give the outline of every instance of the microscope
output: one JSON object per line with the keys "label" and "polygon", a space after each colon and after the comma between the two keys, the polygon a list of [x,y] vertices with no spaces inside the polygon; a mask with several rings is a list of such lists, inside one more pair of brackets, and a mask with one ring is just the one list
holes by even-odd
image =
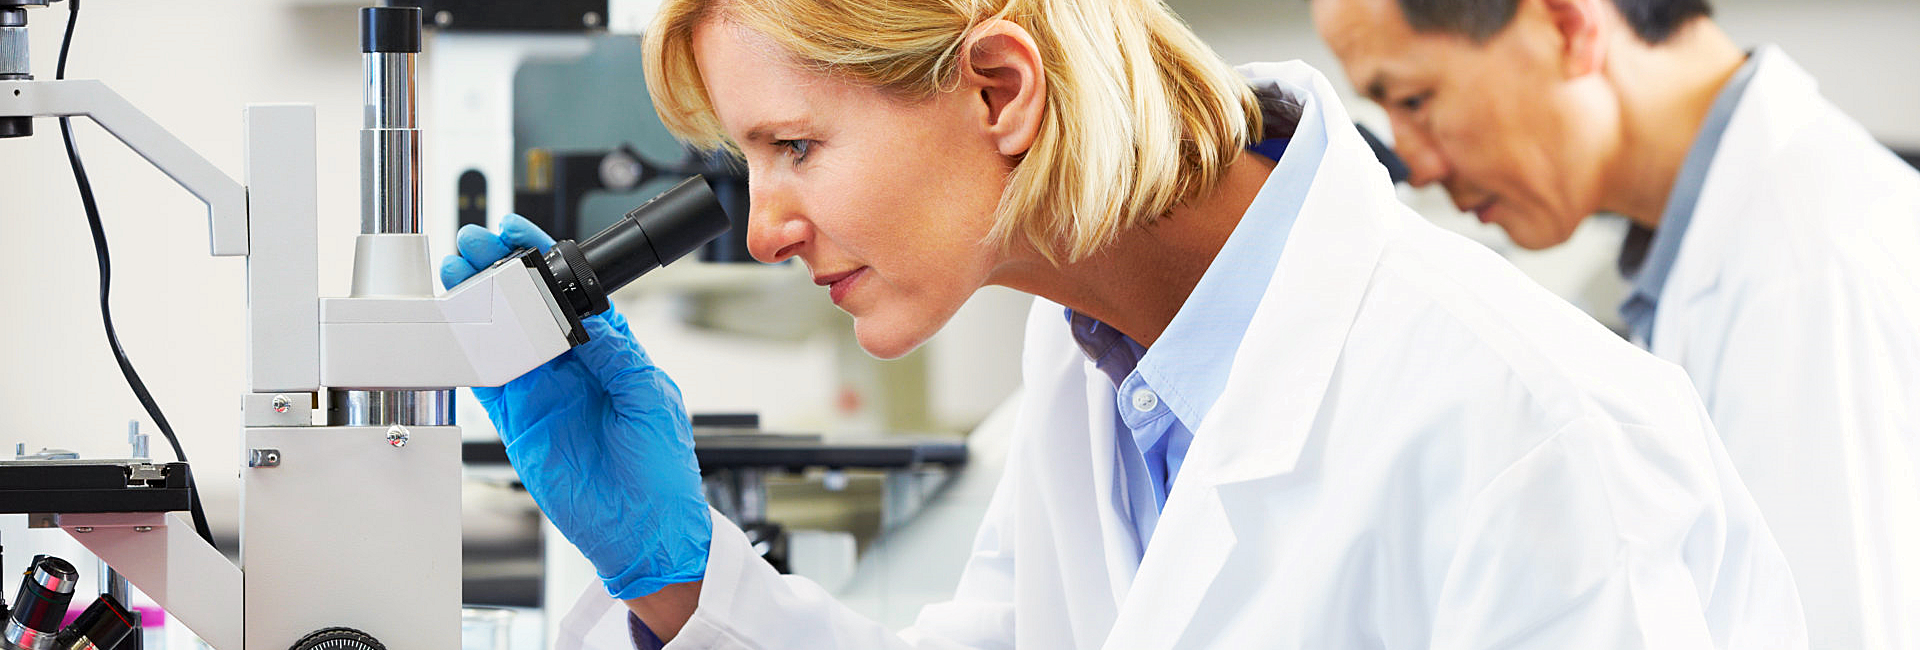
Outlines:
{"label": "microscope", "polygon": [[[415,59],[421,48],[421,10],[410,7],[369,7],[360,11],[360,46],[364,62],[361,211],[349,296],[319,296],[315,113],[312,105],[256,104],[245,108],[245,178],[234,181],[98,80],[35,79],[26,56],[28,9],[60,0],[0,0],[0,139],[34,135],[33,117],[89,117],[207,205],[211,254],[246,259],[248,392],[243,395],[240,561],[229,562],[185,514],[197,508],[190,464],[141,458],[100,460],[30,457],[0,462],[0,512],[28,514],[30,527],[62,529],[217,650],[335,650],[456,648],[461,644],[460,436],[452,416],[454,387],[501,385],[588,340],[580,320],[608,310],[607,294],[719,236],[731,225],[707,183],[697,175],[631,211],[610,227],[581,241],[564,240],[545,253],[522,249],[447,291],[435,292],[431,261],[420,218],[422,132],[417,117]],[[61,627],[78,573],[64,559],[37,556],[6,618],[0,649],[117,648],[131,619],[123,596],[102,595],[71,624]]]}

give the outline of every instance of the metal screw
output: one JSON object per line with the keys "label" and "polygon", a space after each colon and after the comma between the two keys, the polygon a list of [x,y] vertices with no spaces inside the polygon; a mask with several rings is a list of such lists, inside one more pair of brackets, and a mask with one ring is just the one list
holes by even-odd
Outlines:
{"label": "metal screw", "polygon": [[249,449],[247,462],[249,467],[277,467],[280,463],[280,452],[276,449]]}
{"label": "metal screw", "polygon": [[74,528],[74,533],[89,533],[93,531],[93,527],[89,526],[78,526]]}
{"label": "metal screw", "polygon": [[588,11],[583,16],[583,24],[587,27],[598,27],[601,22],[601,15],[597,12]]}
{"label": "metal screw", "polygon": [[274,411],[278,413],[286,413],[291,409],[292,403],[291,399],[284,395],[276,395],[272,400],[271,404]]}
{"label": "metal screw", "polygon": [[828,470],[822,474],[822,483],[825,490],[837,492],[844,490],[850,484],[850,478],[845,471],[837,470]]}
{"label": "metal screw", "polygon": [[410,433],[408,429],[401,425],[393,425],[387,432],[387,439],[390,445],[396,448],[404,447],[409,442]]}
{"label": "metal screw", "polygon": [[135,526],[133,530],[138,533],[143,533],[152,531],[154,527],[150,526],[143,525],[141,526]]}

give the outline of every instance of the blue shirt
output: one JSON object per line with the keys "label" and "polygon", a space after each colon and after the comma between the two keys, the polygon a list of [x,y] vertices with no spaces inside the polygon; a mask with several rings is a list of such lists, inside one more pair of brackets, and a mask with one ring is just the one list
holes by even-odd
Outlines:
{"label": "blue shirt", "polygon": [[1752,54],[1721,89],[1688,152],[1663,211],[1658,229],[1651,230],[1637,224],[1631,226],[1619,259],[1619,267],[1623,275],[1634,283],[1632,292],[1619,309],[1632,339],[1651,348],[1654,321],[1664,286],[1676,262],[1686,232],[1720,142],[1763,54]]}
{"label": "blue shirt", "polygon": [[1326,147],[1323,135],[1295,140],[1269,139],[1250,149],[1279,159],[1277,165],[1230,237],[1154,346],[1148,349],[1094,318],[1066,309],[1067,322],[1084,353],[1116,386],[1117,502],[1123,504],[1143,554],[1197,430],[1225,386],[1235,354],[1266,288]]}

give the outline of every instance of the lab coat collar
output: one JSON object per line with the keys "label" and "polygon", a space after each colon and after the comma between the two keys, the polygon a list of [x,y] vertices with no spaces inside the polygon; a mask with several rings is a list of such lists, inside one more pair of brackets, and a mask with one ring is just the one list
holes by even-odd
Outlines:
{"label": "lab coat collar", "polygon": [[1241,73],[1305,100],[1292,147],[1324,150],[1284,250],[1234,359],[1226,387],[1199,430],[1159,525],[1162,531],[1179,531],[1179,545],[1150,545],[1115,622],[1108,647],[1174,647],[1236,545],[1239,531],[1252,531],[1272,512],[1224,507],[1219,497],[1222,487],[1288,474],[1295,469],[1364,293],[1399,208],[1388,175],[1358,133],[1326,78],[1301,62],[1245,65]]}
{"label": "lab coat collar", "polygon": [[[1659,299],[1662,305],[1682,305],[1713,289],[1712,281],[1674,281],[1675,276],[1717,277],[1717,273],[1702,270],[1725,268],[1729,255],[1746,253],[1729,250],[1724,244],[1725,232],[1743,227],[1732,222],[1744,217],[1756,186],[1770,182],[1771,164],[1781,159],[1781,150],[1812,121],[1820,119],[1828,103],[1818,95],[1818,82],[1776,45],[1761,45],[1751,55],[1756,67],[1743,95],[1727,125],[1713,163],[1709,166],[1688,226],[1689,235],[1682,240],[1668,281],[1663,285]],[[1688,329],[1690,325],[1671,320],[1684,309],[1658,309],[1654,312],[1651,332],[1677,333]],[[1648,340],[1648,348],[1659,355],[1669,340]]]}
{"label": "lab coat collar", "polygon": [[[1389,217],[1401,213],[1388,176],[1357,131],[1329,82],[1317,71],[1300,62],[1246,65],[1242,71],[1252,77],[1271,80],[1289,93],[1305,100],[1293,147],[1324,151],[1294,222],[1290,237],[1249,325],[1249,334],[1236,353],[1228,384],[1207,421],[1203,422],[1187,461],[1206,470],[1199,475],[1216,484],[1267,477],[1293,470],[1378,256],[1383,248]],[[1290,389],[1277,395],[1272,388],[1284,385]]]}
{"label": "lab coat collar", "polygon": [[1259,297],[1268,286],[1317,169],[1325,158],[1324,139],[1294,139],[1305,99],[1303,93],[1276,79],[1251,78],[1264,113],[1262,141],[1289,139],[1273,169],[1221,249],[1156,343],[1138,361],[1136,372],[1182,424],[1197,432],[1225,388],[1234,354],[1246,334]]}

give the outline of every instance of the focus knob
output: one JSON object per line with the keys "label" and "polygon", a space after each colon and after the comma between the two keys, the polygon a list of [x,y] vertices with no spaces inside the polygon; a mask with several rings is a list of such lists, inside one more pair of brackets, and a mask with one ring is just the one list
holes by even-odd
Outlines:
{"label": "focus knob", "polygon": [[290,650],[386,650],[384,646],[370,635],[355,629],[342,627],[334,627],[319,630],[309,634],[294,644]]}

